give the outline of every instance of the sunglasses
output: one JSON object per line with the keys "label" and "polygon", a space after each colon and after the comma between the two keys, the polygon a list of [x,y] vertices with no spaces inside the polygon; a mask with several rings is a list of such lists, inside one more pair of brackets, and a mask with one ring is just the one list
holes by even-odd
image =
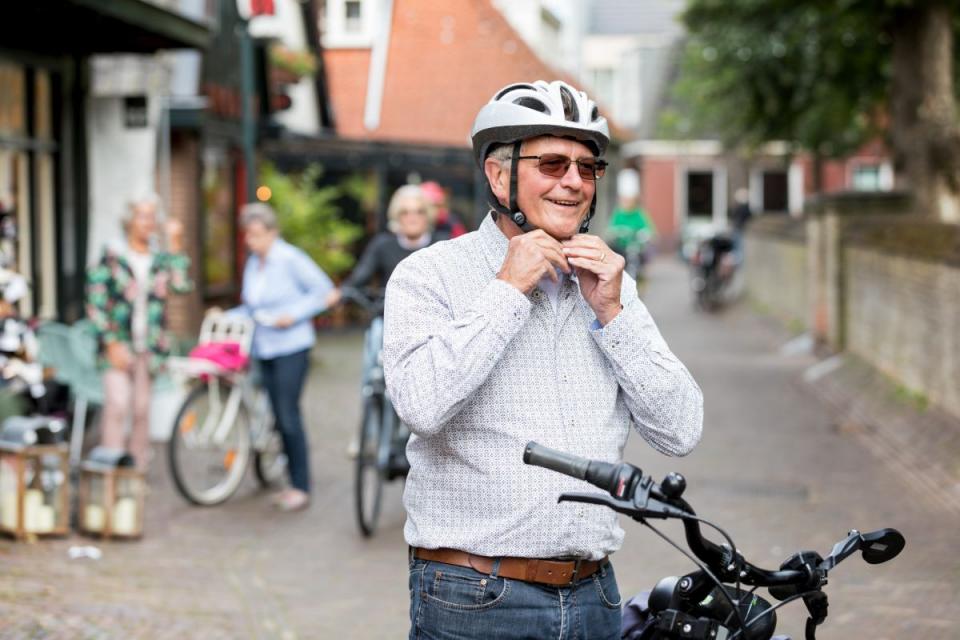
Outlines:
{"label": "sunglasses", "polygon": [[537,156],[519,156],[518,160],[533,159],[538,160],[538,168],[541,174],[559,179],[564,176],[572,163],[576,163],[580,179],[593,181],[602,177],[605,173],[608,163],[600,158],[586,158],[575,160],[560,154],[545,154]]}

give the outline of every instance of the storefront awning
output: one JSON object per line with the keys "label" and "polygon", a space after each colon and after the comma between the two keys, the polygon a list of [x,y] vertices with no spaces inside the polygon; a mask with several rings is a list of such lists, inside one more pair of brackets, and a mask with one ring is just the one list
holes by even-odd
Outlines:
{"label": "storefront awning", "polygon": [[209,40],[209,28],[205,23],[153,2],[142,0],[14,0],[5,3],[1,14],[4,32],[0,47],[27,51],[47,55],[110,53],[150,53],[162,49],[205,48]]}

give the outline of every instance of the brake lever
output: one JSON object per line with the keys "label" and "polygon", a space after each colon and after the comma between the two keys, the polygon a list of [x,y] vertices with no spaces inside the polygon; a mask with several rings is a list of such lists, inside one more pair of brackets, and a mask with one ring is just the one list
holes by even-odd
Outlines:
{"label": "brake lever", "polygon": [[605,506],[617,512],[635,517],[636,509],[634,505],[631,501],[617,499],[607,494],[571,492],[572,493],[562,493],[558,499],[558,503],[563,502],[575,502]]}
{"label": "brake lever", "polygon": [[607,494],[593,493],[562,493],[557,502],[577,502],[605,506],[615,511],[629,516],[635,519],[652,518],[664,519],[671,518],[681,518],[691,516],[687,512],[649,497],[649,488],[647,498],[642,505],[638,500],[631,501],[617,499]]}
{"label": "brake lever", "polygon": [[827,557],[818,565],[817,569],[826,573],[833,569],[842,561],[857,551],[861,548],[861,535],[859,531],[852,529],[844,540],[836,543]]}

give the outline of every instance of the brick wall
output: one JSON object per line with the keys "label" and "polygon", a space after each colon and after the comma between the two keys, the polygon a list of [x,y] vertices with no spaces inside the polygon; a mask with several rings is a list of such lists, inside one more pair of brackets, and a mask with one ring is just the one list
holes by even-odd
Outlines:
{"label": "brick wall", "polygon": [[844,194],[824,199],[809,206],[804,219],[761,218],[751,225],[747,234],[745,273],[749,296],[768,311],[787,322],[799,321],[810,330],[822,346],[834,351],[847,350],[913,393],[918,393],[955,416],[960,416],[960,317],[960,226],[904,214],[913,206],[904,194]]}
{"label": "brick wall", "polygon": [[[198,191],[200,183],[199,150],[199,140],[191,133],[179,132],[174,134],[171,151],[171,194],[169,215],[183,222],[185,230],[184,237],[185,249],[191,259],[190,275],[195,284],[199,284],[201,263],[200,240],[201,236]],[[168,328],[176,337],[189,339],[196,336],[203,313],[199,287],[195,286],[192,293],[184,295],[174,295],[167,299]]]}
{"label": "brick wall", "polygon": [[[893,251],[887,246],[877,246],[877,242],[862,240],[844,247],[845,324],[847,348],[912,391],[922,393],[931,401],[960,417],[960,332],[960,263]],[[960,248],[960,229],[944,224],[939,235]]]}
{"label": "brick wall", "polygon": [[809,306],[807,283],[807,248],[803,223],[794,219],[779,216],[768,218],[761,218],[751,225],[745,239],[745,277],[748,297],[770,313],[787,323],[808,326]]}

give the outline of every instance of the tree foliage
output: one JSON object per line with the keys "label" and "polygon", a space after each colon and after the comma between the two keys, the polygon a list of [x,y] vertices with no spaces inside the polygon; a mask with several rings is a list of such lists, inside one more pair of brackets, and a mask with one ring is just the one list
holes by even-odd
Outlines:
{"label": "tree foliage", "polygon": [[349,249],[355,241],[363,235],[363,230],[360,226],[344,220],[336,201],[344,195],[356,196],[362,189],[358,184],[318,186],[324,170],[319,164],[311,164],[302,173],[289,175],[279,172],[271,163],[264,163],[260,169],[261,182],[272,190],[269,203],[277,213],[280,232],[286,240],[307,252],[324,271],[333,277],[343,274],[353,266],[355,259]]}
{"label": "tree foliage", "polygon": [[890,55],[892,42],[881,13],[865,11],[853,1],[817,2],[789,2],[785,0],[691,0],[683,17],[690,34],[685,49],[675,96],[676,107],[663,118],[661,133],[676,135],[716,135],[732,146],[754,146],[770,140],[784,140],[821,155],[838,156],[849,152],[879,131],[881,108],[890,80]]}

